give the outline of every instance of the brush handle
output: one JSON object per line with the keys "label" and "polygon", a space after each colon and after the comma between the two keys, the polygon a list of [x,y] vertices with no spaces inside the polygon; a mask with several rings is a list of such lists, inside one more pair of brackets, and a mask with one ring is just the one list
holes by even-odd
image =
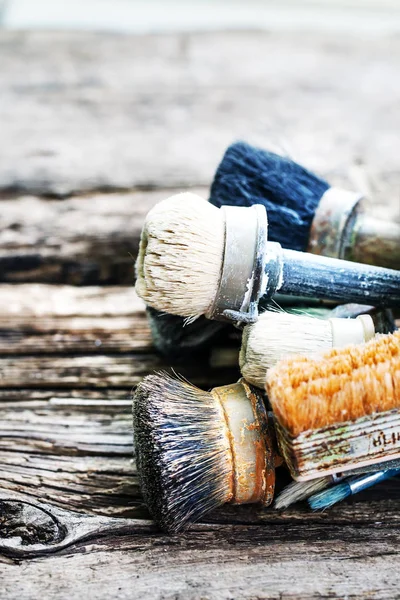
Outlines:
{"label": "brush handle", "polygon": [[299,295],[307,297],[317,297],[329,300],[335,300],[341,303],[348,303],[352,302],[370,304],[377,306],[400,306],[400,271],[360,264],[333,258],[283,249],[279,244],[269,241],[266,245],[265,273],[262,283],[265,291],[262,297],[263,302],[277,292],[287,295]]}
{"label": "brush handle", "polygon": [[355,479],[351,479],[346,482],[348,484],[351,494],[353,495],[360,492],[365,490],[385,480],[400,474],[400,469],[393,469],[391,470],[381,471],[373,473],[363,477]]}

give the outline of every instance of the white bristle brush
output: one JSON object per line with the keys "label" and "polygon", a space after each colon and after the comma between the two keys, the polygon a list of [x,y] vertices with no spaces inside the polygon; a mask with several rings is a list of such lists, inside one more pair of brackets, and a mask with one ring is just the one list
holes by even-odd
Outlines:
{"label": "white bristle brush", "polygon": [[244,328],[239,358],[239,362],[242,374],[249,382],[263,389],[265,382],[266,372],[280,360],[292,355],[314,356],[321,352],[329,350],[334,347],[341,347],[353,343],[362,343],[367,341],[375,335],[374,321],[370,315],[361,315],[354,319],[343,319],[337,318],[323,319],[274,311],[267,311],[261,314],[257,322]]}
{"label": "white bristle brush", "polygon": [[[294,481],[289,484],[278,494],[274,503],[275,509],[280,510],[285,509],[294,504],[307,499],[315,494],[324,490],[334,483],[336,480],[333,476],[327,476],[325,477],[318,478],[308,481]],[[340,481],[340,476],[336,479]]]}
{"label": "white bristle brush", "polygon": [[[210,302],[210,292],[218,287],[223,251],[224,227],[223,213],[201,198],[191,193],[181,193],[157,204],[147,215],[141,238],[136,266],[137,275],[136,288],[137,292],[148,304],[168,313],[188,317],[202,315]],[[195,292],[188,302],[188,279]]]}
{"label": "white bristle brush", "polygon": [[225,206],[219,209],[194,194],[187,193],[174,196],[156,205],[148,214],[143,229],[136,267],[137,278],[136,290],[146,303],[160,310],[173,314],[193,318],[203,314],[212,319],[248,323],[257,321],[258,303],[267,304],[276,293],[292,296],[317,297],[343,302],[359,302],[382,306],[397,306],[400,302],[400,272],[351,262],[284,249],[278,243],[267,241],[267,215],[264,206],[239,207]]}

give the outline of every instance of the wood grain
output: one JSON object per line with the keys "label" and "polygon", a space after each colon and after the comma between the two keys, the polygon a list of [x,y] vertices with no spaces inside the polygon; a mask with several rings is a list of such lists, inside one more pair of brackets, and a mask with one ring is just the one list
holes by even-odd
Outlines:
{"label": "wood grain", "polygon": [[[189,186],[205,196],[224,149],[234,140],[241,138],[286,153],[328,178],[331,183],[370,192],[373,211],[400,220],[398,157],[400,150],[398,138],[400,87],[397,70],[400,53],[400,40],[394,38],[354,39],[323,35],[241,33],[189,34],[134,37],[77,33],[3,32],[0,41],[2,147],[0,151],[0,281],[83,284],[130,284],[143,216],[159,199]],[[52,201],[48,196],[65,197],[65,202]]]}
{"label": "wood grain", "polygon": [[[66,516],[44,502],[39,506],[31,500],[20,498],[12,504],[2,497],[0,501],[7,528],[7,538],[1,542],[6,561],[14,544],[14,555],[29,555],[30,549],[36,558],[28,562],[1,565],[3,589],[6,598],[33,598],[44,589],[49,598],[78,597],[83,590],[93,598],[105,598],[111,591],[119,598],[249,598],[398,598],[395,572],[398,562],[398,503],[389,500],[370,504],[367,515],[361,502],[341,511],[333,510],[329,516],[291,510],[281,516],[270,510],[259,516],[258,522],[237,519],[231,524],[214,523],[193,526],[190,532],[179,536],[161,536],[148,522],[128,519],[93,519],[71,512],[68,516],[69,528],[59,528]],[[46,539],[49,546],[62,547],[59,552],[47,557],[40,549]],[[68,547],[68,541],[79,535],[82,541]],[[67,539],[67,546],[62,550],[63,540]],[[371,509],[375,511],[375,517],[371,519]]]}
{"label": "wood grain", "polygon": [[[376,211],[398,218],[399,157],[400,39],[327,34],[229,33],[132,36],[82,33],[1,32],[0,45],[2,143],[0,149],[0,439],[0,595],[2,600],[158,598],[166,600],[229,599],[371,598],[393,600],[398,594],[399,534],[399,480],[390,481],[328,511],[314,514],[302,504],[282,513],[250,507],[224,506],[183,536],[164,536],[155,529],[142,502],[135,465],[130,413],[132,389],[147,372],[170,367],[153,351],[143,305],[130,287],[143,214],[161,198],[178,189],[197,186],[204,196],[225,146],[238,137],[280,150],[287,148],[291,155],[336,183],[373,191]],[[178,371],[205,389],[236,380],[237,369],[194,362]],[[279,486],[288,479],[280,468]],[[91,286],[75,288],[55,282]]]}
{"label": "wood grain", "polygon": [[[180,190],[161,190],[150,192],[135,192],[100,194],[91,194],[59,200],[29,196],[3,199],[0,204],[0,282],[18,283],[33,282],[81,285],[132,285],[134,278],[134,265],[145,215],[159,201]],[[385,197],[387,216],[396,214],[397,198]],[[207,199],[207,188],[194,188],[194,192]],[[400,205],[398,216],[400,220]]]}
{"label": "wood grain", "polygon": [[[133,453],[131,416],[132,390],[145,375],[155,370],[170,370],[170,365],[156,354],[152,346],[143,302],[139,300],[132,287],[82,287],[39,285],[5,285],[0,285],[0,478],[5,489],[28,492],[34,496],[52,501],[65,508],[74,507],[84,511],[118,515],[134,513],[137,505],[141,503],[136,475],[132,463]],[[174,366],[177,371],[194,383],[205,388],[234,381],[239,375],[237,368],[224,366],[214,367],[205,361],[201,364],[189,363]]]}
{"label": "wood grain", "polygon": [[60,201],[28,196],[2,200],[0,218],[0,281],[23,282],[68,283],[73,285],[114,284],[132,285],[134,278],[134,266],[141,230],[146,213],[159,201],[175,190],[154,192],[140,192],[104,194],[93,194],[77,198],[70,198]]}
{"label": "wood grain", "polygon": [[[31,598],[44,593],[51,599],[78,596],[84,591],[92,598],[141,598],[145,595],[157,598],[342,598],[345,590],[348,597],[395,598],[399,527],[399,481],[391,481],[327,512],[315,514],[302,505],[280,513],[271,509],[263,511],[251,506],[221,508],[182,536],[164,536],[154,528],[141,498],[134,458],[131,422],[131,391],[135,382],[159,360],[150,347],[143,306],[131,288],[111,288],[5,284],[0,286],[1,357],[0,362],[0,573],[2,577],[2,599]],[[205,387],[234,380],[235,373],[192,364],[186,373]],[[128,345],[128,332],[121,343],[121,321],[132,325],[133,347]],[[88,340],[102,339],[107,332],[106,352],[101,345],[93,348]],[[280,468],[279,486],[289,477]],[[18,342],[3,333],[18,331]],[[52,340],[59,329],[66,334]],[[215,570],[217,576],[210,579],[210,569]]]}

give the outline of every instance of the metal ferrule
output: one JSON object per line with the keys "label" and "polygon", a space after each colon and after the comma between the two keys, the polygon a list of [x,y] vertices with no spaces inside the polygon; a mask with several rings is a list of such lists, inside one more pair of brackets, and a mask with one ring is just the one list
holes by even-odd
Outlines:
{"label": "metal ferrule", "polygon": [[364,210],[364,203],[360,202],[356,210],[351,224],[348,229],[348,233],[345,240],[344,257],[349,260],[400,270],[400,223],[394,219],[388,220],[382,220]]}
{"label": "metal ferrule", "polygon": [[261,205],[254,205],[250,207],[239,207],[225,206],[220,209],[225,214],[225,240],[223,261],[219,286],[214,303],[205,316],[211,319],[226,320],[247,323],[256,322],[258,315],[258,303],[261,294],[265,264],[265,253],[268,223],[266,209]]}
{"label": "metal ferrule", "polygon": [[349,227],[352,221],[352,218],[358,204],[363,197],[361,194],[331,187],[323,195],[320,201],[312,221],[307,251],[314,254],[336,258],[344,258]]}
{"label": "metal ferrule", "polygon": [[351,493],[354,494],[358,493],[368,488],[382,480],[387,478],[386,471],[377,471],[379,472],[372,473],[364,477],[355,480],[351,480],[347,482],[351,490]]}
{"label": "metal ferrule", "polygon": [[332,257],[394,269],[400,269],[400,223],[393,219],[381,220],[367,210],[365,199],[361,194],[331,187],[323,195],[316,210],[311,226],[307,251],[314,254]]}
{"label": "metal ferrule", "polygon": [[231,469],[229,491],[226,500],[236,504],[261,503],[266,507],[273,501],[275,482],[275,467],[276,463],[274,443],[271,428],[262,397],[261,391],[247,383],[244,379],[240,379],[238,383],[215,388],[210,392],[221,405],[225,421],[230,455]]}

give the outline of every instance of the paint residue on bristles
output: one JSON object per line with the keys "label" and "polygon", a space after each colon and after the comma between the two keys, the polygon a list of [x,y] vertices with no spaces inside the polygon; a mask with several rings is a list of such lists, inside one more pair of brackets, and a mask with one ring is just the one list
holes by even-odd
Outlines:
{"label": "paint residue on bristles", "polygon": [[340,349],[333,349],[318,359],[295,357],[283,360],[268,372],[266,387],[274,412],[280,424],[292,435],[298,435],[302,432],[357,419],[366,415],[400,408],[400,330],[392,334],[378,336],[366,344],[353,345]]}

